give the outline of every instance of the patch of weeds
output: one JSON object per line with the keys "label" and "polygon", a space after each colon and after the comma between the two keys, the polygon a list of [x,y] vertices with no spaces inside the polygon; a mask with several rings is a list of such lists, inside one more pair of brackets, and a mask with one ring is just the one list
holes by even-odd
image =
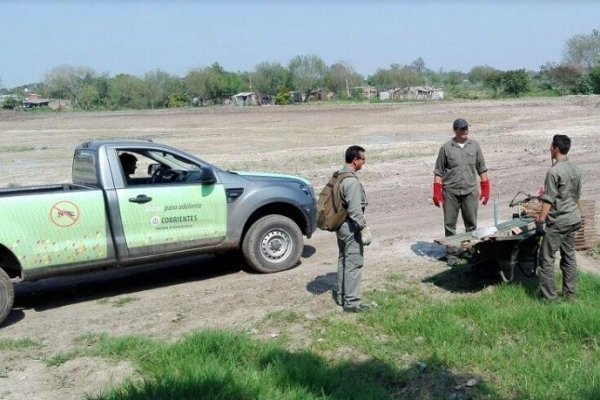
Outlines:
{"label": "patch of weeds", "polygon": [[97,304],[106,305],[111,305],[114,307],[122,307],[129,303],[140,300],[140,298],[139,297],[131,296],[124,296],[126,297],[122,297],[115,299],[105,298],[97,300]]}
{"label": "patch of weeds", "polygon": [[35,150],[35,148],[31,146],[20,146],[17,145],[13,146],[6,146],[2,147],[0,151],[7,153],[23,152]]}
{"label": "patch of weeds", "polygon": [[279,326],[279,327],[299,322],[303,319],[299,314],[292,310],[279,310],[281,311],[270,312],[263,320],[262,325],[267,326]]}
{"label": "patch of weeds", "polygon": [[90,333],[82,335],[75,339],[75,343],[88,347],[94,346],[96,345],[103,340],[104,340],[108,337],[105,333],[101,334]]}
{"label": "patch of weeds", "polygon": [[46,365],[55,367],[63,364],[71,360],[76,358],[80,355],[80,351],[68,351],[70,352],[61,353],[54,356],[48,359],[46,359]]}
{"label": "patch of weeds", "polygon": [[115,307],[122,307],[129,303],[140,300],[140,297],[129,296],[127,297],[122,297],[117,299],[112,302],[112,306]]}
{"label": "patch of weeds", "polygon": [[33,349],[42,347],[42,344],[40,342],[27,338],[22,339],[0,339],[0,350],[4,351],[15,350]]}

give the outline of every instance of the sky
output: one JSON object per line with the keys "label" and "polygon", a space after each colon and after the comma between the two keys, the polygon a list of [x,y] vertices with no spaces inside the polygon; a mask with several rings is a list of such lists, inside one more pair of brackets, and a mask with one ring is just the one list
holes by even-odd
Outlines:
{"label": "sky", "polygon": [[205,67],[217,62],[228,71],[252,71],[260,62],[278,62],[284,66],[296,55],[318,55],[329,65],[340,61],[348,62],[365,77],[393,64],[409,64],[421,56],[428,69],[467,72],[474,66],[487,65],[502,70],[525,68],[536,71],[547,62],[561,62],[565,41],[577,34],[588,35],[600,27],[600,2],[592,0],[535,1],[501,0],[419,0],[408,1],[374,0],[370,1],[348,0],[239,0],[235,1],[147,0],[27,0],[1,0],[0,8],[0,87],[12,87],[43,81],[46,74],[56,67],[67,65],[76,67],[83,66],[110,76],[125,73],[141,77],[147,72],[162,70],[181,77],[191,70]]}

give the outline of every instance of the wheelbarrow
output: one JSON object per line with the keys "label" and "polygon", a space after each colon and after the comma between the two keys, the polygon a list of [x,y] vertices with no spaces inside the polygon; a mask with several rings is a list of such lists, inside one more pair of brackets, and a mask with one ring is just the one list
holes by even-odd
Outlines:
{"label": "wheelbarrow", "polygon": [[508,206],[513,207],[518,206],[520,210],[512,215],[512,219],[507,221],[473,231],[433,240],[438,244],[445,245],[449,253],[458,254],[459,257],[465,258],[472,269],[477,275],[486,277],[495,276],[506,282],[512,282],[515,277],[515,271],[517,266],[525,277],[535,277],[539,261],[539,252],[542,236],[535,222],[535,215],[541,208],[541,202],[538,196],[531,196],[519,191]]}

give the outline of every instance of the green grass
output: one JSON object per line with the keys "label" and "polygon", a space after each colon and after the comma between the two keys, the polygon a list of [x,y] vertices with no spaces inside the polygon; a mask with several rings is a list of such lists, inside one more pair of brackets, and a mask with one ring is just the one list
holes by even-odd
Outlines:
{"label": "green grass", "polygon": [[3,351],[32,349],[36,349],[41,347],[43,345],[39,342],[28,338],[22,339],[0,339],[0,350]]}
{"label": "green grass", "polygon": [[[600,398],[600,280],[596,277],[579,274],[579,296],[576,300],[545,303],[536,298],[536,283],[532,281],[509,285],[484,286],[452,283],[458,276],[445,276],[429,283],[459,293],[450,299],[430,295],[424,286],[407,283],[401,276],[391,276],[381,288],[366,294],[366,298],[379,306],[364,314],[331,313],[313,320],[292,311],[270,313],[258,326],[263,331],[276,327],[283,332],[276,340],[256,340],[244,334],[221,332],[198,332],[174,343],[135,337],[112,338],[107,335],[85,335],[78,340],[79,350],[56,357],[56,361],[65,361],[76,356],[91,355],[116,360],[131,360],[142,378],[125,382],[115,389],[100,395],[94,399],[192,399],[201,398],[234,399],[590,399]],[[294,351],[289,332],[299,328],[307,340],[301,348]],[[472,388],[466,382],[474,379]]]}
{"label": "green grass", "polygon": [[99,355],[112,358],[127,358],[134,361],[145,378],[137,382],[130,381],[113,391],[100,395],[94,399],[258,399],[375,399],[386,398],[387,394],[384,385],[390,382],[390,371],[379,364],[351,365],[345,362],[331,364],[321,357],[308,351],[289,352],[276,343],[255,341],[243,335],[214,332],[205,332],[192,335],[174,344],[136,338],[125,338],[119,339],[99,338],[96,349]]}
{"label": "green grass", "polygon": [[0,147],[0,152],[6,153],[23,152],[35,150],[35,148],[31,146],[23,146],[16,145],[12,146],[4,146]]}
{"label": "green grass", "polygon": [[[411,288],[395,292],[376,292],[371,299],[380,305],[375,312],[360,317],[357,328],[354,321],[341,321],[334,325],[324,324],[326,335],[323,343],[331,349],[341,342],[358,351],[393,365],[401,365],[406,354],[412,362],[422,362],[433,371],[433,378],[440,373],[466,377],[471,376],[495,390],[497,398],[532,399],[591,399],[600,397],[600,365],[595,360],[600,359],[600,279],[583,275],[579,283],[580,295],[576,301],[548,304],[536,299],[534,286],[502,285],[491,291],[482,292],[479,296],[444,302],[421,295]],[[388,340],[373,340],[374,337],[384,337]],[[339,332],[361,332],[343,335]]]}

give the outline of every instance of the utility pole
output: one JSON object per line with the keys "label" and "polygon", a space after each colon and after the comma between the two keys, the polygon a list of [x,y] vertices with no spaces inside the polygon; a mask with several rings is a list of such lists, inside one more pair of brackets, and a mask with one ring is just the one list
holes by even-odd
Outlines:
{"label": "utility pole", "polygon": [[347,76],[345,79],[347,94],[348,98],[350,98],[350,94],[348,82]]}

